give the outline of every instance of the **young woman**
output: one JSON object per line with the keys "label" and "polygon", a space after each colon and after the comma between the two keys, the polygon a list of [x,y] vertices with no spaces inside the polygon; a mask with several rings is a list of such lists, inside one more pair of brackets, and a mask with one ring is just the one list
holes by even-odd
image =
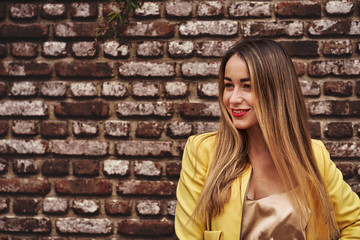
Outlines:
{"label": "young woman", "polygon": [[219,76],[219,100],[222,114],[219,131],[190,137],[184,149],[181,175],[177,187],[177,203],[175,219],[175,229],[179,240],[203,239],[208,240],[222,239],[226,240],[247,239],[312,239],[317,240],[340,239],[360,239],[360,199],[343,180],[342,175],[330,158],[329,154],[321,141],[311,140],[308,128],[308,117],[301,89],[291,60],[281,46],[273,40],[242,40],[226,53],[222,61]]}

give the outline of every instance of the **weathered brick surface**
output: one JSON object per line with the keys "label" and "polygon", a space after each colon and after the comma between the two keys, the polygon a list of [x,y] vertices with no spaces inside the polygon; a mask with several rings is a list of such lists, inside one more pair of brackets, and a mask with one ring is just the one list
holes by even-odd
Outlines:
{"label": "weathered brick surface", "polygon": [[38,47],[36,43],[26,42],[18,42],[16,43],[12,43],[10,46],[10,50],[11,54],[15,57],[25,57],[31,58],[35,57],[38,55],[38,51],[37,47]]}
{"label": "weathered brick surface", "polygon": [[175,185],[173,182],[169,181],[158,181],[136,180],[123,180],[118,182],[117,188],[117,192],[122,195],[148,195],[167,196],[171,196],[175,194]]}
{"label": "weathered brick surface", "polygon": [[136,211],[137,211],[139,215],[148,215],[152,216],[156,215],[160,215],[162,210],[162,206],[161,201],[151,200],[144,200],[140,201],[137,201],[136,204]]}
{"label": "weathered brick surface", "polygon": [[58,23],[54,24],[54,34],[56,37],[63,38],[68,38],[81,37],[85,38],[86,37],[91,38],[95,37],[96,33],[94,30],[98,25],[97,23],[91,22],[68,22],[66,23]]}
{"label": "weathered brick surface", "polygon": [[106,135],[114,137],[127,137],[129,136],[130,128],[130,122],[126,121],[109,120],[104,122],[104,130]]}
{"label": "weathered brick surface", "polygon": [[327,81],[325,82],[324,83],[324,94],[326,95],[333,96],[337,96],[342,97],[351,96],[353,87],[352,82],[350,81],[344,82],[346,81]]}
{"label": "weathered brick surface", "polygon": [[138,57],[159,57],[163,56],[163,46],[164,46],[163,42],[157,41],[147,41],[137,44],[137,46],[136,53]]}
{"label": "weathered brick surface", "polygon": [[168,52],[169,56],[174,57],[189,57],[193,55],[195,46],[193,42],[191,41],[185,41],[175,40],[177,41],[172,41],[168,43]]}
{"label": "weathered brick surface", "polygon": [[141,176],[160,176],[162,172],[162,166],[159,162],[147,161],[136,161],[135,164],[135,168],[134,170],[136,175]]}
{"label": "weathered brick surface", "polygon": [[0,82],[0,97],[3,97],[7,95],[7,84],[4,82]]}
{"label": "weathered brick surface", "polygon": [[290,56],[295,57],[315,57],[319,56],[319,45],[318,41],[281,41],[280,43],[285,49]]}
{"label": "weathered brick surface", "polygon": [[3,58],[7,56],[7,49],[6,45],[2,44],[0,44],[0,58]]}
{"label": "weathered brick surface", "polygon": [[44,140],[30,140],[10,139],[3,139],[5,140],[0,140],[0,153],[3,154],[43,154],[47,152],[48,144],[48,142]]}
{"label": "weathered brick surface", "polygon": [[181,106],[179,107],[181,116],[186,117],[216,117],[214,118],[220,117],[220,108],[217,102],[215,103],[199,103],[189,102],[185,102],[179,105]]}
{"label": "weathered brick surface", "polygon": [[218,87],[219,89],[218,83],[199,83],[197,89],[197,93],[199,97],[210,97],[217,98],[219,94],[219,92]]}
{"label": "weathered brick surface", "polygon": [[79,2],[77,3],[72,3],[70,6],[70,13],[72,18],[81,19],[96,18],[97,16],[97,4],[92,2],[87,2],[81,3],[83,2]]}
{"label": "weathered brick surface", "polygon": [[68,126],[68,125],[67,121],[47,120],[49,121],[43,121],[40,126],[40,131],[42,136],[48,138],[60,138],[68,136],[68,130],[67,132]]}
{"label": "weathered brick surface", "polygon": [[230,3],[228,10],[231,17],[270,17],[271,15],[271,7],[270,3],[262,2],[232,2],[234,3]]}
{"label": "weathered brick surface", "polygon": [[55,67],[56,73],[58,76],[65,77],[89,77],[100,78],[111,77],[113,76],[112,69],[111,65],[109,63],[105,62],[101,62],[79,61],[75,61],[73,62],[59,62],[55,63]]}
{"label": "weathered brick surface", "polygon": [[224,15],[224,3],[220,1],[204,1],[199,3],[196,10],[196,12],[197,16],[202,17],[211,17],[215,16],[219,17]]}
{"label": "weathered brick surface", "polygon": [[38,14],[38,10],[36,5],[34,4],[23,4],[20,3],[16,4],[10,5],[10,17],[14,19],[31,19],[36,18]]}
{"label": "weathered brick surface", "polygon": [[0,197],[0,211],[1,213],[8,212],[9,208],[10,199],[6,197]]}
{"label": "weathered brick surface", "polygon": [[341,171],[343,176],[345,180],[348,179],[350,179],[354,177],[354,168],[353,164],[343,163],[340,163],[336,164],[337,168]]}
{"label": "weathered brick surface", "polygon": [[4,159],[0,158],[0,174],[3,174],[7,172],[8,168],[8,161]]}
{"label": "weathered brick surface", "polygon": [[65,176],[69,174],[70,167],[69,160],[67,159],[45,159],[42,165],[42,174],[46,176]]}
{"label": "weathered brick surface", "polygon": [[50,76],[51,74],[51,69],[50,64],[45,62],[25,61],[1,61],[0,64],[0,76],[5,77],[28,77],[39,76],[37,77],[44,76]]}
{"label": "weathered brick surface", "polygon": [[48,197],[44,199],[43,202],[42,208],[43,212],[53,214],[64,214],[68,211],[69,205],[68,200],[64,198],[52,197]]}
{"label": "weathered brick surface", "polygon": [[325,130],[325,135],[329,138],[349,138],[353,136],[353,130],[352,123],[350,122],[330,122],[327,126]]}
{"label": "weathered brick surface", "polygon": [[169,161],[166,166],[166,174],[171,177],[173,176],[176,177],[180,176],[181,166],[181,162],[179,161]]}
{"label": "weathered brick surface", "polygon": [[13,208],[14,212],[18,214],[37,214],[40,208],[40,200],[35,198],[16,198],[14,199]]}
{"label": "weathered brick surface", "polygon": [[216,122],[198,122],[196,125],[196,134],[201,134],[201,133],[217,131],[218,127],[218,123]]}
{"label": "weathered brick surface", "polygon": [[326,142],[328,141],[324,142],[324,143],[326,147],[330,153],[331,157],[336,158],[336,157],[345,158],[358,158],[360,155],[360,143],[358,142]]}
{"label": "weathered brick surface", "polygon": [[59,218],[59,219],[55,221],[55,226],[57,231],[64,234],[66,233],[70,233],[75,234],[73,233],[94,234],[111,234],[113,230],[113,226],[112,222],[108,219],[104,218],[73,218],[67,217],[69,218]]}
{"label": "weathered brick surface", "polygon": [[34,174],[38,173],[38,169],[39,170],[37,161],[34,159],[14,159],[13,162],[13,171],[17,174]]}
{"label": "weathered brick surface", "polygon": [[359,25],[360,25],[358,20],[337,20],[327,19],[325,20],[316,20],[309,22],[308,27],[308,32],[310,35],[317,36],[323,36],[344,35],[358,35],[360,34]]}
{"label": "weathered brick surface", "polygon": [[312,1],[314,2],[308,1],[288,1],[286,2],[282,2],[276,3],[275,7],[275,11],[278,16],[283,17],[292,17],[290,18],[299,17],[320,17],[321,15],[321,2],[317,1]]}
{"label": "weathered brick surface", "polygon": [[106,57],[115,58],[124,58],[129,56],[129,53],[130,49],[128,45],[120,45],[119,42],[115,41],[105,41],[103,45],[104,56]]}
{"label": "weathered brick surface", "polygon": [[97,136],[99,131],[98,122],[94,121],[74,121],[72,125],[74,135],[79,136]]}
{"label": "weathered brick surface", "polygon": [[0,19],[4,19],[6,16],[6,11],[7,13],[6,9],[6,5],[3,3],[1,4],[0,5]]}
{"label": "weathered brick surface", "polygon": [[243,29],[245,37],[279,37],[283,36],[290,37],[299,37],[303,35],[304,31],[304,27],[303,22],[299,21],[269,21],[265,22],[263,21],[259,21],[253,22],[251,21],[244,24]]}
{"label": "weathered brick surface", "polygon": [[174,107],[172,103],[164,102],[121,102],[117,104],[116,103],[115,109],[116,113],[120,116],[153,116],[166,117],[170,117],[173,115],[174,111]]}
{"label": "weathered brick surface", "polygon": [[112,191],[111,186],[111,182],[107,180],[97,179],[60,179],[55,182],[55,189],[57,193],[61,194],[65,194],[88,195],[110,195]]}
{"label": "weathered brick surface", "polygon": [[86,41],[82,41],[80,42],[76,42],[72,44],[71,48],[71,52],[73,56],[78,58],[93,57],[97,55],[97,49],[95,43],[95,42]]}
{"label": "weathered brick surface", "polygon": [[109,97],[123,97],[127,96],[128,93],[127,88],[125,84],[113,81],[114,82],[105,82],[102,84],[102,88],[101,92],[102,96]]}
{"label": "weathered brick surface", "polygon": [[7,122],[5,121],[0,121],[0,136],[4,136],[7,135],[9,128],[9,126]]}
{"label": "weathered brick surface", "polygon": [[8,232],[17,233],[23,232],[21,233],[49,233],[51,230],[51,222],[49,218],[45,217],[1,217],[0,220],[0,231],[4,232],[4,231]]}
{"label": "weathered brick surface", "polygon": [[65,4],[61,3],[54,3],[56,4],[50,3],[44,3],[46,4],[42,4],[40,8],[40,16],[47,19],[50,18],[62,18],[66,16],[66,8]]}
{"label": "weathered brick surface", "polygon": [[22,40],[31,38],[34,39],[38,39],[47,38],[49,35],[49,26],[45,24],[0,24],[0,37],[3,38],[17,38]]}
{"label": "weathered brick surface", "polygon": [[136,9],[134,13],[136,17],[160,17],[161,5],[159,2],[144,2],[141,8]]}
{"label": "weathered brick surface", "polygon": [[175,31],[175,25],[169,22],[159,21],[156,21],[152,22],[131,22],[125,26],[123,32],[125,36],[130,37],[170,37],[174,35]]}
{"label": "weathered brick surface", "polygon": [[10,92],[12,96],[34,96],[36,95],[38,91],[37,84],[34,82],[29,82],[25,81],[23,82],[15,82],[11,87]]}
{"label": "weathered brick surface", "polygon": [[99,200],[85,199],[77,199],[73,201],[72,208],[75,213],[78,214],[94,215],[99,213],[100,209],[100,202]]}
{"label": "weathered brick surface", "polygon": [[179,33],[183,36],[201,36],[205,35],[216,36],[233,36],[237,34],[239,26],[237,21],[227,20],[219,20],[217,21],[189,21],[185,23],[182,23],[179,28]]}
{"label": "weathered brick surface", "polygon": [[305,64],[303,62],[297,61],[293,61],[293,62],[297,76],[302,76],[304,75],[306,70],[305,69]]}
{"label": "weathered brick surface", "polygon": [[46,180],[39,179],[35,178],[10,178],[6,179],[0,179],[0,192],[3,193],[14,193],[35,194],[45,194],[49,193],[50,189],[50,184],[51,183]]}
{"label": "weathered brick surface", "polygon": [[34,120],[14,120],[13,123],[12,127],[12,131],[14,134],[21,135],[36,135],[38,132],[37,128],[38,122]]}
{"label": "weathered brick surface", "polygon": [[61,97],[65,96],[66,92],[66,82],[54,81],[52,82],[45,82],[40,85],[40,93],[42,96],[51,97]]}
{"label": "weathered brick surface", "polygon": [[135,82],[132,86],[132,92],[134,97],[148,97],[155,98],[159,96],[159,87],[157,83],[145,82]]}
{"label": "weathered brick surface", "polygon": [[237,42],[234,41],[204,41],[206,42],[201,42],[197,43],[196,48],[196,53],[198,56],[205,57],[222,57],[226,52],[228,50]]}
{"label": "weathered brick surface", "polygon": [[360,97],[360,81],[356,81],[356,87],[355,92],[356,90],[356,95]]}
{"label": "weathered brick surface", "polygon": [[341,76],[345,76],[360,75],[360,60],[358,59],[352,60],[346,59],[344,60],[341,59],[337,60],[333,60],[315,61],[311,61],[308,65],[308,71],[309,75],[314,76],[325,76],[330,75]]}
{"label": "weathered brick surface", "polygon": [[106,200],[105,203],[105,210],[107,214],[112,215],[130,215],[131,213],[131,205],[129,201],[123,200]]}
{"label": "weathered brick surface", "polygon": [[99,165],[100,165],[98,160],[89,160],[79,159],[75,161],[73,161],[73,174],[76,176],[98,176],[99,174],[100,169]]}
{"label": "weathered brick surface", "polygon": [[354,7],[354,1],[350,0],[327,0],[325,4],[325,10],[327,14],[334,15],[344,15],[349,14],[353,11]]}
{"label": "weathered brick surface", "polygon": [[190,17],[192,14],[192,2],[190,1],[169,1],[171,2],[166,2],[165,9],[166,15],[170,17]]}
{"label": "weathered brick surface", "polygon": [[64,57],[67,55],[66,42],[53,41],[44,42],[44,43],[42,47],[42,52],[43,56],[48,57]]}
{"label": "weathered brick surface", "polygon": [[191,123],[175,121],[176,122],[168,123],[167,126],[167,135],[173,138],[181,138],[190,136],[193,132],[193,126]]}
{"label": "weathered brick surface", "polygon": [[105,117],[109,116],[110,111],[109,106],[109,104],[105,102],[60,102],[62,103],[56,105],[54,110],[56,115],[62,117],[78,117],[76,116],[83,117]]}
{"label": "weathered brick surface", "polygon": [[124,176],[129,174],[130,166],[130,162],[125,160],[116,160],[110,159],[104,161],[104,167],[103,165],[104,170],[104,174],[108,176]]}
{"label": "weathered brick surface", "polygon": [[177,81],[175,82],[168,82],[164,83],[164,86],[165,96],[169,98],[186,97],[189,93],[189,84],[184,83],[184,82]]}
{"label": "weathered brick surface", "polygon": [[118,224],[118,232],[123,234],[134,235],[140,235],[151,236],[166,235],[170,234],[173,232],[174,224],[173,222],[164,218],[164,219],[160,220],[156,220],[134,219],[127,219],[121,220]]}
{"label": "weathered brick surface", "polygon": [[307,97],[319,97],[321,93],[321,89],[319,83],[318,83],[315,81],[300,81],[300,84],[303,95]]}
{"label": "weathered brick surface", "polygon": [[324,55],[348,55],[352,54],[352,44],[350,40],[331,40],[327,41],[324,41],[323,44],[323,48],[322,50]]}
{"label": "weathered brick surface", "polygon": [[188,62],[181,64],[181,72],[184,77],[217,77],[220,65],[220,63],[218,62]]}
{"label": "weathered brick surface", "polygon": [[134,156],[158,156],[171,155],[172,142],[166,141],[122,141],[115,144],[115,148],[117,155]]}
{"label": "weathered brick surface", "polygon": [[172,201],[168,201],[167,210],[168,214],[172,216],[175,216],[175,212],[177,201],[175,200],[170,200]]}
{"label": "weathered brick surface", "polygon": [[89,156],[103,156],[108,154],[109,143],[108,145],[108,143],[104,141],[90,140],[52,140],[52,153],[62,155],[66,155]]}
{"label": "weathered brick surface", "polygon": [[175,64],[173,63],[169,63],[147,62],[136,62],[130,61],[132,62],[120,62],[119,65],[118,71],[120,76],[127,77],[170,77],[175,76]]}
{"label": "weathered brick surface", "polygon": [[310,101],[309,104],[309,112],[311,116],[327,116],[331,115],[336,116],[359,116],[360,114],[360,101],[356,101],[338,100],[340,101],[332,100],[327,100],[325,101]]}
{"label": "weathered brick surface", "polygon": [[136,133],[135,133],[137,137],[152,138],[158,138],[160,137],[163,130],[163,124],[160,122],[147,121],[143,122],[138,122],[136,130]]}

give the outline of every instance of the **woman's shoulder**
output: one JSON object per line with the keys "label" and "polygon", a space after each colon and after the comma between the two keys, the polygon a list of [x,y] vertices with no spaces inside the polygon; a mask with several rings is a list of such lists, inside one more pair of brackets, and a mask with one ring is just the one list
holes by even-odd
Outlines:
{"label": "woman's shoulder", "polygon": [[326,148],[324,144],[321,140],[311,139],[311,142],[314,153],[316,151],[321,151],[326,150]]}
{"label": "woman's shoulder", "polygon": [[188,139],[188,144],[201,148],[212,148],[215,143],[217,134],[217,132],[206,132],[208,133],[204,133],[190,136]]}

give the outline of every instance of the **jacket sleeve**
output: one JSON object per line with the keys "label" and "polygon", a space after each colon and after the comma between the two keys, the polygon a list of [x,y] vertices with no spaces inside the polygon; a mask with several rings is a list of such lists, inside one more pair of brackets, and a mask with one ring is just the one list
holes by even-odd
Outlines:
{"label": "jacket sleeve", "polygon": [[177,237],[181,240],[188,240],[203,239],[203,236],[205,228],[205,224],[198,221],[195,222],[190,219],[193,213],[199,196],[203,187],[207,170],[207,159],[208,155],[201,146],[198,146],[197,137],[192,136],[188,140],[185,146],[182,161],[182,169],[180,174],[180,178],[178,182],[176,196],[177,194],[177,203],[175,217],[175,230]]}
{"label": "jacket sleeve", "polygon": [[344,180],[341,172],[336,166],[330,158],[329,153],[322,142],[318,142],[319,148],[318,153],[316,153],[316,157],[318,162],[320,172],[323,174],[323,178],[327,188],[331,201],[333,204],[336,220],[341,232],[341,240],[360,239],[360,199],[356,194]]}

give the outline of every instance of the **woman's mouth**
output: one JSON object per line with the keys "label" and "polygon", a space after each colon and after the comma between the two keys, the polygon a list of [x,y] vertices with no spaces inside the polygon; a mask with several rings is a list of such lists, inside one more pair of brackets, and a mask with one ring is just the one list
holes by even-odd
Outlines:
{"label": "woman's mouth", "polygon": [[251,109],[231,109],[232,115],[235,117],[241,117],[247,114],[250,110]]}

